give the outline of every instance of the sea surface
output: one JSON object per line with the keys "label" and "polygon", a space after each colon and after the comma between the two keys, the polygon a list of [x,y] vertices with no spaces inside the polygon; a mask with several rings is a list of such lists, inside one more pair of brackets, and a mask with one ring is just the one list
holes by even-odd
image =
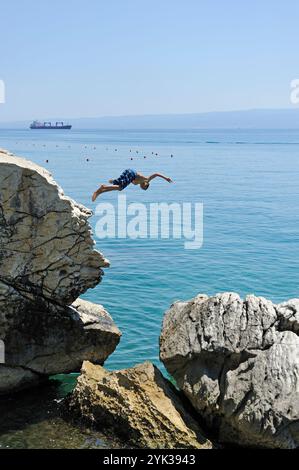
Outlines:
{"label": "sea surface", "polygon": [[[133,202],[148,204],[155,202],[202,203],[204,205],[203,246],[197,250],[185,250],[183,239],[99,239],[94,234],[97,248],[112,262],[101,284],[84,294],[84,299],[103,304],[110,313],[123,334],[119,348],[111,355],[105,366],[112,370],[131,366],[149,359],[159,366],[159,334],[164,313],[175,300],[187,300],[202,292],[210,295],[224,291],[234,291],[243,296],[253,293],[278,302],[299,296],[299,130],[72,130],[70,131],[0,130],[0,147],[27,158],[49,169],[66,194],[95,211],[98,205],[91,202],[91,195],[96,188],[108,179],[117,177],[126,168],[134,168],[145,175],[157,172],[163,173],[173,178],[174,184],[156,179],[146,192],[132,185],[125,192],[128,204]],[[49,427],[49,422],[37,418],[31,422],[32,407],[24,405],[22,396],[17,397],[17,406],[13,407],[5,422],[5,430],[0,423],[0,447],[34,447],[34,435],[45,447],[50,429],[53,446],[69,447],[70,442],[65,442],[65,431],[58,423]],[[69,390],[75,381],[75,376],[60,376],[53,379],[51,393],[57,389],[57,396],[63,396],[63,389]],[[87,437],[81,432],[82,439],[76,437],[73,444],[75,447],[104,445],[100,436]],[[112,203],[116,209],[119,192],[106,193],[97,202]],[[94,230],[99,217],[95,215],[89,220]],[[18,420],[12,410],[21,409],[23,417]],[[40,421],[46,429],[43,434]]]}

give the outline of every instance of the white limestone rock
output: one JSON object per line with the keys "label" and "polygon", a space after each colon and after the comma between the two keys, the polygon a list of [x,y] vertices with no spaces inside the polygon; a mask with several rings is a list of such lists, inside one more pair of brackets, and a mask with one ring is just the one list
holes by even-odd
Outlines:
{"label": "white limestone rock", "polygon": [[220,442],[233,443],[245,446],[277,448],[295,448],[299,446],[299,351],[298,322],[299,300],[292,300],[276,306],[268,300],[250,295],[244,301],[235,293],[224,293],[211,297],[200,295],[188,302],[176,302],[165,315],[160,341],[160,357],[168,371],[175,379],[178,385],[204,419],[209,427],[218,433]]}
{"label": "white limestone rock", "polygon": [[[51,374],[79,370],[85,358],[102,364],[118,343],[121,335],[108,313],[101,307],[75,299],[89,288],[95,287],[101,280],[103,273],[102,268],[108,267],[109,263],[100,252],[95,250],[88,218],[92,215],[90,211],[64,195],[62,190],[55,182],[49,172],[33,163],[0,149],[0,338],[5,344],[5,364],[0,365],[0,393],[6,393],[29,385]],[[77,308],[70,307],[74,301]]]}

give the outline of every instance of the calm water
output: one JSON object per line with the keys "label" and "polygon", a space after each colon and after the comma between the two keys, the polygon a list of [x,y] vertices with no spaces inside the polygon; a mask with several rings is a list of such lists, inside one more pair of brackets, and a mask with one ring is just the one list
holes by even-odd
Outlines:
{"label": "calm water", "polygon": [[[174,186],[162,181],[154,181],[147,193],[131,186],[126,191],[128,202],[204,202],[204,246],[199,250],[185,250],[182,240],[97,240],[97,246],[112,263],[102,283],[84,295],[87,300],[104,304],[124,334],[120,345],[105,365],[112,369],[126,367],[149,359],[158,364],[158,340],[163,313],[177,299],[188,299],[199,293],[213,294],[224,291],[236,291],[243,296],[250,293],[264,296],[276,302],[298,296],[299,248],[299,131],[214,130],[200,131],[14,131],[0,131],[0,146],[47,167],[66,193],[81,203],[94,209],[89,197],[99,184],[117,176],[125,168],[132,167],[146,174],[158,171],[171,176],[175,181]],[[116,203],[118,193],[103,194],[101,201]],[[95,216],[90,221],[94,227],[97,220]]]}

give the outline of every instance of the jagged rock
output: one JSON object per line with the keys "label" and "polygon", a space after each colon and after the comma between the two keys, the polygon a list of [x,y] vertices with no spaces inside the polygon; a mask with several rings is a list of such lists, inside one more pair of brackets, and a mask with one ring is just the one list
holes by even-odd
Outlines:
{"label": "jagged rock", "polygon": [[13,288],[23,296],[33,298],[49,299],[63,305],[69,305],[82,293],[98,284],[103,273],[101,268],[110,265],[103,255],[93,249],[94,242],[91,237],[91,229],[87,221],[92,212],[64,195],[62,190],[47,171],[31,162],[2,152],[0,156],[0,278],[4,295],[5,289]]}
{"label": "jagged rock", "polygon": [[284,448],[295,448],[299,446],[299,347],[298,328],[299,300],[291,300],[277,306],[265,299],[249,295],[244,301],[236,294],[230,292],[209,297],[201,294],[189,302],[176,302],[165,315],[160,340],[160,357],[168,371],[175,379],[179,387],[204,419],[210,428],[218,432],[220,441],[255,447]]}
{"label": "jagged rock", "polygon": [[[0,151],[0,338],[5,344],[5,364],[0,366],[0,393],[24,387],[49,374],[79,370],[85,358],[101,364],[119,343],[120,334],[109,315],[102,307],[76,300],[79,295],[100,282],[103,273],[102,268],[109,266],[109,262],[98,251],[94,250],[90,227],[87,220],[92,212],[66,197],[47,171],[31,162],[17,157],[4,151]],[[75,300],[75,308],[70,306]]]}
{"label": "jagged rock", "polygon": [[14,328],[7,333],[5,342],[6,352],[6,364],[0,367],[0,393],[19,389],[54,374],[80,371],[83,359],[87,359],[97,364],[103,364],[107,357],[115,350],[121,335],[109,314],[102,306],[78,299],[72,306],[63,308],[56,306],[51,306],[51,310],[43,311],[21,311]]}
{"label": "jagged rock", "polygon": [[129,369],[110,372],[99,366],[95,366],[89,362],[84,362],[81,375],[78,379],[77,385],[66,403],[68,410],[80,416],[97,426],[103,431],[113,431],[122,439],[131,445],[139,447],[156,448],[211,448],[211,444],[203,435],[199,427],[174,387],[153,364],[147,362]]}

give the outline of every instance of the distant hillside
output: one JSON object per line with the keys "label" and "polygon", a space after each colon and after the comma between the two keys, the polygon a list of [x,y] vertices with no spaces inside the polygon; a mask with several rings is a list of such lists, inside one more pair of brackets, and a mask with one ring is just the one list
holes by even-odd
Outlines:
{"label": "distant hillside", "polygon": [[[75,128],[82,129],[166,129],[227,128],[241,128],[245,129],[254,128],[266,129],[269,128],[273,129],[278,128],[282,129],[295,128],[299,129],[299,107],[295,109],[281,109],[253,110],[222,112],[215,112],[191,114],[139,115],[141,116],[121,116],[90,118],[71,119],[65,118],[64,121],[71,123]],[[0,128],[28,128],[30,121],[23,121],[21,122],[0,123]],[[40,120],[55,121],[63,119],[62,117],[57,118],[39,117]]]}

